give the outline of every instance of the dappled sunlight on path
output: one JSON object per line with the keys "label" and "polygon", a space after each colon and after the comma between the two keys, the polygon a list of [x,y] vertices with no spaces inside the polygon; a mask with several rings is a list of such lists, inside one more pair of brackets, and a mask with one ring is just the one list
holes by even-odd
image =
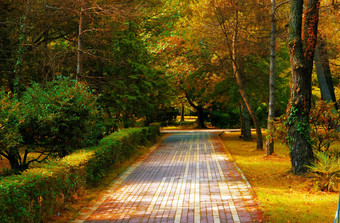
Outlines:
{"label": "dappled sunlight on path", "polygon": [[97,204],[83,211],[74,222],[86,222],[90,223],[99,222],[261,222],[262,216],[255,201],[249,184],[233,162],[228,158],[218,137],[214,134],[207,132],[183,132],[168,135],[160,145],[156,147],[153,151],[131,167],[122,175]]}

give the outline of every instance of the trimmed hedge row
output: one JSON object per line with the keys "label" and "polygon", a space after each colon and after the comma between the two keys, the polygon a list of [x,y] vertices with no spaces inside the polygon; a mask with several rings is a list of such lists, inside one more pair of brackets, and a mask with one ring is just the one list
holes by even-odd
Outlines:
{"label": "trimmed hedge row", "polygon": [[117,165],[128,158],[135,152],[139,145],[146,145],[149,141],[154,141],[159,133],[159,125],[153,125],[149,127],[125,129],[114,133],[100,141],[99,145],[85,150],[78,151],[58,161],[54,160],[39,168],[29,169],[21,174],[4,178],[0,180],[0,210],[1,222],[40,222],[55,211],[65,206],[67,202],[81,188],[94,185],[104,176],[106,171],[114,165]]}

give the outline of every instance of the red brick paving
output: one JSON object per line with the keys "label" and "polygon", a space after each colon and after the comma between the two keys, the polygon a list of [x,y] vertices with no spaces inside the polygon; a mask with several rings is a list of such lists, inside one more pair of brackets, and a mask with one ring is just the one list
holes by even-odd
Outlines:
{"label": "red brick paving", "polygon": [[93,206],[80,213],[73,223],[92,223],[125,222],[133,223],[146,222],[204,222],[208,223],[229,222],[263,222],[262,215],[253,196],[253,192],[249,184],[228,154],[224,152],[222,144],[216,134],[205,132],[182,132],[168,135],[161,144],[135,164],[118,179],[106,193],[106,195]]}

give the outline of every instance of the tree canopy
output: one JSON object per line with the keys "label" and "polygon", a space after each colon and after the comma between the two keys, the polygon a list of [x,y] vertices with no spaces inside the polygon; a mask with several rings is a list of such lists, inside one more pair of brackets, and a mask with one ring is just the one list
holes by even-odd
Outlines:
{"label": "tree canopy", "polygon": [[[1,134],[13,132],[2,148],[31,146],[19,133],[29,121],[25,118],[44,108],[32,106],[48,99],[54,105],[38,112],[44,112],[46,120],[31,117],[32,126],[25,128],[37,142],[44,137],[49,139],[39,146],[49,147],[59,137],[46,133],[62,131],[52,128],[56,114],[67,112],[59,110],[47,110],[58,105],[58,95],[68,94],[74,98],[84,85],[87,93],[79,96],[87,106],[92,106],[100,116],[104,134],[123,128],[144,125],[157,121],[175,120],[183,103],[198,116],[197,127],[202,128],[211,127],[256,128],[257,148],[263,149],[263,128],[272,128],[271,122],[288,111],[288,126],[293,168],[296,173],[307,171],[304,167],[313,159],[312,142],[309,138],[309,123],[310,107],[321,97],[338,104],[340,88],[339,75],[340,53],[338,1],[291,1],[207,0],[187,1],[171,0],[133,1],[117,0],[55,0],[35,1],[3,0],[0,6],[0,74],[2,113]],[[276,88],[269,93],[269,72],[275,67],[271,84]],[[41,129],[39,136],[34,134],[41,128],[40,122],[51,125],[50,129]],[[57,88],[55,82],[64,78],[70,82],[61,82],[62,88]],[[300,157],[299,147],[305,148],[306,159]],[[270,36],[275,33],[274,41],[270,42]],[[21,111],[17,109],[22,105],[26,108]],[[77,123],[79,129],[85,123]],[[78,139],[71,138],[69,144]],[[58,151],[61,155],[68,151]],[[71,105],[78,106],[76,101]],[[326,99],[326,94],[332,96]]]}

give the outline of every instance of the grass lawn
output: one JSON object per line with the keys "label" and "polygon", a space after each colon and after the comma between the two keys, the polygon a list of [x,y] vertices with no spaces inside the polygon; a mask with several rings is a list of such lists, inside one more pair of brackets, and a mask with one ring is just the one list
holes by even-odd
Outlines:
{"label": "grass lawn", "polygon": [[291,173],[291,167],[289,155],[289,149],[285,146],[279,143],[275,143],[275,155],[267,157],[264,151],[260,151],[256,150],[256,140],[246,142],[239,138],[240,133],[224,133],[221,137],[226,149],[231,153],[234,159],[242,170],[252,186],[257,195],[259,201],[266,218],[266,222],[290,222],[309,223],[313,222],[324,223],[328,223],[333,222],[337,206],[338,198],[338,192],[333,193],[317,191],[313,184],[317,180],[306,176],[298,176]]}

